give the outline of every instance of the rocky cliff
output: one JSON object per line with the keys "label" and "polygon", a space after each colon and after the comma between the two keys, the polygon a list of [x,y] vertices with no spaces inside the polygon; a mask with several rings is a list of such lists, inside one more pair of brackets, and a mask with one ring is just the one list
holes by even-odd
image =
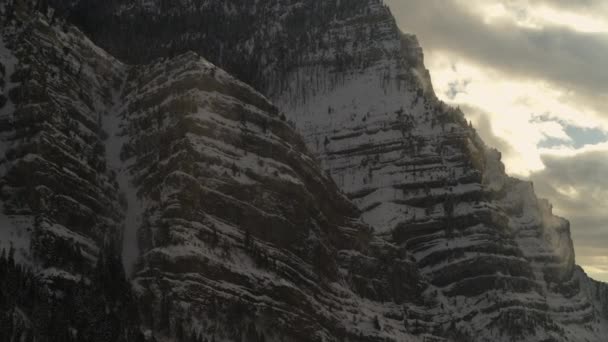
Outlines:
{"label": "rocky cliff", "polygon": [[0,65],[2,89],[0,115],[1,146],[0,173],[0,200],[2,207],[0,218],[0,245],[2,252],[0,259],[0,341],[69,341],[77,336],[72,331],[79,331],[79,340],[132,340],[136,334],[137,319],[129,317],[129,312],[135,308],[120,260],[123,213],[114,174],[106,167],[103,138],[104,134],[100,127],[101,111],[112,102],[112,88],[120,84],[119,72],[123,65],[94,45],[79,31],[67,25],[49,24],[46,19],[31,11],[25,3],[2,3],[1,9]]}
{"label": "rocky cliff", "polygon": [[[119,245],[134,289],[115,311],[115,316],[125,315],[131,302],[137,302],[138,320],[112,328],[126,338],[141,329],[140,339],[282,341],[423,341],[601,341],[607,332],[605,286],[591,280],[576,267],[568,222],[553,215],[549,203],[536,197],[531,183],[507,177],[498,152],[487,148],[459,110],[445,105],[435,97],[416,37],[401,33],[389,11],[380,1],[181,1],[83,0],[57,3],[58,11],[48,10],[45,1],[29,7],[20,2],[4,11],[2,61],[4,67],[3,152],[2,200],[4,204],[3,245],[14,244],[19,261],[33,266],[38,279],[93,279],[93,274],[115,274],[111,267],[95,266],[119,255]],[[128,64],[120,63],[63,20],[78,24],[98,44]],[[83,330],[71,322],[65,324],[76,337]]]}
{"label": "rocky cliff", "polygon": [[[404,302],[412,303],[413,310],[422,310],[425,285],[406,250],[373,236],[372,229],[361,221],[359,211],[323,173],[287,120],[266,98],[196,54],[188,53],[142,66],[123,65],[98,48],[72,26],[19,5],[8,10],[3,35],[9,82],[5,133],[4,217],[12,225],[2,229],[10,260],[4,265],[15,283],[30,282],[52,309],[24,299],[9,301],[8,294],[27,297],[9,281],[3,293],[7,339],[66,340],[114,341],[118,339],[235,340],[334,340],[340,338],[372,340],[413,338],[402,323]],[[70,315],[84,309],[82,301],[94,301],[94,291],[101,286],[111,292],[103,302],[113,308],[110,312],[88,311],[80,317]],[[121,287],[124,281],[121,269],[115,269],[121,241],[136,257],[122,257],[126,267],[132,274],[133,294]],[[103,321],[103,332],[83,327],[83,322]],[[38,121],[25,114],[25,109],[40,109]],[[18,119],[29,135],[19,141]],[[131,302],[138,302],[137,319],[124,319],[133,314]],[[66,316],[57,322],[52,318],[59,312]],[[57,300],[68,307],[54,310]],[[66,197],[76,207],[64,206]],[[393,318],[379,323],[385,314]]]}
{"label": "rocky cliff", "polygon": [[[193,331],[219,339],[240,340],[321,340],[356,337],[362,334],[371,340],[387,335],[403,338],[407,335],[400,321],[385,331],[366,328],[387,310],[401,312],[398,304],[417,296],[423,289],[415,267],[404,251],[371,235],[371,229],[359,220],[357,210],[322,173],[300,139],[267,99],[194,53],[189,53],[131,70],[126,82],[118,115],[123,119],[123,133],[128,137],[122,149],[122,159],[133,161],[130,172],[144,206],[142,225],[139,229],[141,259],[135,269],[134,284],[143,303],[144,323],[180,340],[184,332]],[[374,303],[389,299],[397,304],[384,307]],[[372,308],[363,307],[368,300]]]}

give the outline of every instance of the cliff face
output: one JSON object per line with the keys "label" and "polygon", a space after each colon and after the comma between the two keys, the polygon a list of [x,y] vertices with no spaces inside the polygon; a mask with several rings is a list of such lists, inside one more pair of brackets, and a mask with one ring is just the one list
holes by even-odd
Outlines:
{"label": "cliff face", "polygon": [[49,25],[45,20],[29,12],[25,4],[2,4],[1,9],[0,64],[2,90],[0,112],[1,151],[0,170],[0,249],[0,341],[42,341],[69,340],[71,328],[80,330],[80,338],[91,341],[112,340],[120,341],[134,338],[137,320],[128,315],[132,300],[119,258],[123,213],[119,200],[119,191],[112,172],[106,167],[102,129],[99,124],[102,110],[112,102],[111,90],[120,80],[122,64],[94,45],[80,32],[69,26]]}
{"label": "cliff face", "polygon": [[[122,149],[122,159],[133,159],[130,171],[144,207],[139,236],[142,257],[135,269],[134,283],[142,302],[144,323],[178,339],[185,332],[194,330],[206,336],[230,340],[268,338],[275,340],[297,340],[353,338],[363,331],[369,340],[389,333],[364,327],[386,310],[401,312],[400,308],[375,306],[366,309],[363,303],[389,300],[400,303],[419,294],[421,288],[415,267],[397,247],[373,238],[370,228],[359,221],[356,209],[321,172],[302,142],[266,98],[192,52],[171,59],[132,69],[123,92],[119,116],[123,119],[122,133],[128,137]],[[398,327],[390,334],[403,340],[407,334],[398,320]]]}
{"label": "cliff face", "polygon": [[500,153],[487,148],[458,109],[449,108],[435,97],[422,61],[422,54],[414,37],[400,36],[386,8],[370,6],[386,16],[371,26],[386,33],[359,46],[358,26],[350,21],[331,24],[327,36],[334,37],[340,32],[340,43],[348,54],[369,56],[363,64],[354,64],[344,70],[318,62],[300,64],[287,74],[287,89],[276,96],[277,102],[294,122],[323,165],[346,194],[363,211],[362,219],[373,227],[377,236],[403,247],[414,255],[421,272],[436,290],[448,321],[469,334],[471,340],[529,339],[536,340],[599,339],[605,328],[574,274],[574,254],[568,222],[552,215],[550,203],[536,198],[532,184],[507,177],[500,161]]}
{"label": "cliff face", "polygon": [[[435,98],[419,59],[402,60],[387,53],[367,67],[334,74],[339,81],[329,87],[316,87],[317,80],[307,84],[301,77],[310,73],[308,64],[291,73],[290,84],[298,84],[294,88],[307,89],[312,95],[303,98],[291,91],[283,92],[278,99],[327,170],[347,195],[363,212],[363,220],[373,226],[377,235],[408,250],[414,255],[421,272],[437,290],[448,320],[478,340],[515,339],[578,340],[583,333],[591,339],[599,339],[597,315],[573,276],[574,256],[568,222],[552,215],[549,203],[536,198],[531,184],[505,176],[499,153],[488,149],[469,125],[460,111],[447,107]],[[384,46],[398,46],[407,52],[416,50],[415,45],[401,45],[394,39]],[[332,77],[331,69],[324,68],[318,74]]]}
{"label": "cliff face", "polygon": [[[78,31],[64,23],[17,6],[4,27],[6,63],[13,62],[6,73],[12,80],[25,69],[28,76],[9,84],[4,142],[7,146],[3,179],[4,218],[21,226],[3,226],[3,245],[18,247],[6,265],[3,256],[1,271],[11,275],[2,290],[3,326],[6,339],[75,340],[105,341],[171,338],[177,340],[229,339],[320,340],[353,339],[372,340],[413,338],[403,323],[403,303],[412,303],[412,311],[422,310],[425,285],[406,250],[371,235],[372,229],[360,221],[358,210],[323,173],[303,142],[268,99],[192,52],[140,66],[123,65],[96,47]],[[136,250],[138,254],[122,257],[133,281],[133,295],[125,285],[122,270],[116,268],[122,241],[126,252]],[[27,292],[12,285],[29,281],[46,304],[26,300]],[[106,312],[82,303],[96,303],[95,291],[102,287],[110,293],[99,298]],[[24,121],[22,140],[15,121],[29,119],[39,112],[39,121]],[[102,326],[83,327],[83,323],[99,321]],[[13,301],[7,295],[14,293],[21,299]],[[41,111],[25,116],[25,109]],[[125,318],[139,311],[138,319]],[[64,308],[56,308],[58,295]],[[137,336],[140,324],[145,334]]]}
{"label": "cliff face", "polygon": [[[134,294],[115,300],[122,303],[114,315],[125,315],[131,302],[137,301],[140,320],[111,328],[126,339],[141,324],[148,339],[201,340],[354,341],[409,340],[494,341],[601,341],[607,330],[603,285],[593,281],[576,268],[568,221],[554,216],[548,201],[536,199],[532,184],[506,176],[499,152],[487,148],[459,110],[448,107],[435,97],[416,37],[400,33],[388,9],[375,0],[325,1],[80,1],[57,3],[62,13],[111,53],[135,65],[122,64],[89,41],[83,34],[56,17],[22,13],[4,20],[2,58],[6,103],[2,109],[2,199],[4,206],[2,246],[15,245],[19,262],[30,264],[41,279],[51,279],[60,291],[79,280],[107,279],[123,243],[123,261],[131,277]],[[59,326],[82,331],[70,322]],[[125,282],[121,274],[113,282]]]}
{"label": "cliff face", "polygon": [[608,285],[604,283],[596,281],[588,277],[584,271],[580,267],[576,267],[575,272],[576,277],[579,279],[582,288],[588,296],[591,299],[596,311],[604,320],[608,319]]}
{"label": "cliff face", "polygon": [[[119,226],[122,211],[118,206],[116,186],[105,164],[104,149],[99,124],[100,112],[111,100],[112,85],[120,81],[116,76],[121,67],[119,62],[96,47],[80,33],[67,27],[65,31],[42,22],[23,18],[24,13],[17,11],[18,24],[4,23],[2,38],[4,89],[7,100],[2,109],[2,197],[4,212],[14,229],[22,231],[25,226],[36,227],[21,236],[34,242],[33,253],[27,253],[27,244],[15,245],[17,257],[27,262],[51,263],[69,273],[78,272],[94,262],[105,244],[111,245],[120,240],[121,230]],[[53,250],[64,252],[64,256],[51,256]]]}

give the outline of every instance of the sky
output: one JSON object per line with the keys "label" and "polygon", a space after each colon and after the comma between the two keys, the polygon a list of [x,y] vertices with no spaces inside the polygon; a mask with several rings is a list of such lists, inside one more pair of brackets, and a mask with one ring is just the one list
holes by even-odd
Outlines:
{"label": "sky", "polygon": [[589,275],[598,280],[608,281],[608,0],[386,0],[403,31],[416,34],[424,50],[426,67],[430,70],[435,92],[445,102],[461,108],[487,144],[500,150],[507,170],[510,175],[533,181],[537,196],[550,199],[555,213],[570,220],[577,262]]}

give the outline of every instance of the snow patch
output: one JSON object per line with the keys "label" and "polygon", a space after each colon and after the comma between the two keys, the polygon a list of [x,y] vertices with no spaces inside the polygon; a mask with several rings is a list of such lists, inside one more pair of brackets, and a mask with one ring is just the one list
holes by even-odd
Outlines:
{"label": "snow patch", "polygon": [[144,205],[138,196],[136,187],[132,184],[129,166],[134,161],[122,161],[121,156],[122,147],[126,144],[128,138],[122,129],[125,120],[120,114],[120,103],[119,98],[121,91],[115,91],[113,95],[115,104],[102,118],[102,126],[108,137],[105,142],[107,163],[110,170],[114,171],[116,175],[116,179],[127,206],[123,232],[122,259],[126,275],[131,276],[135,264],[139,255],[139,248],[137,235],[138,229],[141,226],[144,209]]}

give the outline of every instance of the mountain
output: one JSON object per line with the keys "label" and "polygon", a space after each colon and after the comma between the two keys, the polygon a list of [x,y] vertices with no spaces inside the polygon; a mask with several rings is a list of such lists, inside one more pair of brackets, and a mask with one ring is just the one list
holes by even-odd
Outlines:
{"label": "mountain", "polygon": [[[605,285],[589,279],[576,264],[567,220],[552,215],[550,202],[536,198],[532,184],[506,176],[499,152],[487,147],[459,109],[447,106],[435,96],[416,36],[401,33],[387,7],[377,0],[176,1],[61,1],[39,2],[11,1],[2,8],[2,70],[3,78],[1,199],[3,204],[1,242],[6,251],[0,269],[14,280],[2,282],[3,339],[114,341],[118,340],[199,341],[602,341],[608,330]],[[30,300],[18,283],[26,283],[42,300]],[[84,328],[86,321],[100,322],[96,329]],[[120,268],[120,254],[128,275]]]}
{"label": "mountain", "polygon": [[0,341],[71,341],[73,331],[79,330],[79,341],[135,340],[137,320],[129,314],[137,309],[120,261],[123,214],[115,177],[106,166],[102,131],[99,125],[101,111],[112,103],[112,86],[121,82],[117,76],[123,65],[94,45],[80,32],[67,25],[50,25],[21,3],[2,5],[0,49],[2,80],[0,123],[2,154],[0,162],[0,201],[2,205],[0,239],[2,254],[0,260]]}
{"label": "mountain", "polygon": [[[409,301],[419,306],[424,285],[412,260],[403,249],[372,236],[370,227],[361,222],[358,211],[320,169],[295,131],[265,97],[192,52],[138,66],[124,65],[96,47],[78,31],[65,23],[17,7],[13,10],[16,18],[3,29],[4,54],[11,57],[4,141],[7,146],[3,179],[4,219],[11,225],[3,242],[11,245],[5,268],[15,283],[30,282],[52,309],[25,298],[12,302],[8,294],[27,297],[11,280],[3,293],[7,339],[22,337],[35,339],[105,341],[170,336],[179,340],[204,338],[296,340],[350,338],[378,339],[385,335],[399,339],[410,338],[400,318],[383,323],[385,331],[373,327],[382,315],[402,316],[402,303]],[[102,303],[114,308],[111,313],[93,311],[71,318],[69,308],[79,312],[85,302],[93,302],[98,286],[110,292]],[[121,240],[130,249],[139,246],[138,256],[122,255],[126,266],[132,273],[133,290],[124,290],[124,275],[115,268]],[[109,320],[102,333],[85,329],[82,321]],[[136,321],[123,316],[132,314],[131,301],[140,303]],[[379,306],[381,299],[394,301],[393,305]],[[132,333],[141,325],[146,335]],[[24,138],[16,128],[25,127]],[[61,310],[61,322],[53,321]],[[72,293],[83,291],[82,299]],[[273,324],[282,321],[281,330]]]}
{"label": "mountain", "polygon": [[[130,172],[143,206],[143,224],[139,229],[141,256],[133,277],[135,287],[144,304],[144,323],[179,339],[186,332],[194,330],[207,336],[232,340],[245,339],[301,340],[355,337],[362,331],[371,338],[385,333],[352,324],[351,315],[371,327],[374,317],[392,309],[400,313],[400,307],[365,306],[366,300],[391,299],[398,303],[417,294],[419,280],[415,266],[398,247],[372,237],[370,228],[360,222],[357,210],[323,174],[306,150],[303,142],[267,99],[194,53],[186,54],[133,69],[126,81],[119,116],[123,118],[122,132],[128,136],[121,158],[134,161]],[[401,338],[406,337],[402,327],[390,333]],[[376,273],[378,268],[387,270],[387,274]]]}

